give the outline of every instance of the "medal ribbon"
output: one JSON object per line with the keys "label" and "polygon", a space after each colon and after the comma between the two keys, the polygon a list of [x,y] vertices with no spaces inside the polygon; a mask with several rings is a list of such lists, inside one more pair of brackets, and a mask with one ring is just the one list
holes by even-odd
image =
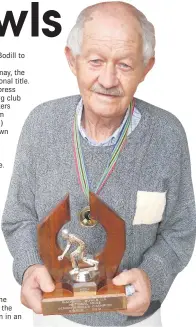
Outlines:
{"label": "medal ribbon", "polygon": [[[131,122],[132,116],[134,109],[134,99],[133,102],[131,102],[129,110],[130,112],[117,141],[113,149],[112,154],[107,166],[104,171],[102,176],[97,186],[95,193],[98,194],[101,190],[105,184],[107,180],[113,171],[115,167],[117,159],[125,144],[128,131]],[[81,147],[79,129],[78,130],[77,113],[75,116],[73,129],[74,151],[76,166],[78,177],[79,182],[83,191],[89,201],[89,185],[86,171]]]}

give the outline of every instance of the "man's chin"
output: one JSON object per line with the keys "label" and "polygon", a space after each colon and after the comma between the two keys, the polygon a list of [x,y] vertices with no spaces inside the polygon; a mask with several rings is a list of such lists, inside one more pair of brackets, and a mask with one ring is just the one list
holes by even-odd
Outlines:
{"label": "man's chin", "polygon": [[116,117],[116,116],[118,112],[118,108],[116,106],[114,107],[115,106],[103,105],[103,104],[101,105],[97,103],[96,104],[94,103],[91,107],[91,111],[97,116],[104,118],[112,118]]}

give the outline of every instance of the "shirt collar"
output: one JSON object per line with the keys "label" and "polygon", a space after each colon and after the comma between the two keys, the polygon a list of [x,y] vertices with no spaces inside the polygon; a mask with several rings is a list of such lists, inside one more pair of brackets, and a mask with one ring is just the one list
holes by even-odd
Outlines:
{"label": "shirt collar", "polygon": [[103,146],[114,145],[117,141],[123,127],[128,117],[129,113],[128,107],[127,110],[123,120],[121,124],[110,137],[105,140],[101,142],[97,142],[93,140],[88,136],[87,135],[85,130],[82,126],[81,122],[83,110],[83,104],[82,97],[78,104],[76,110],[77,119],[78,127],[80,133],[83,138],[87,140],[91,145],[98,146]]}

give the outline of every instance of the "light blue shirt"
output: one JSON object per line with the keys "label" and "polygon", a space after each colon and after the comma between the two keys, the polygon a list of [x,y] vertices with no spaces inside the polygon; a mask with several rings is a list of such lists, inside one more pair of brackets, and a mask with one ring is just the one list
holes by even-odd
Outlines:
{"label": "light blue shirt", "polygon": [[[82,126],[81,121],[83,109],[83,104],[82,97],[78,104],[76,110],[78,126],[80,133],[83,138],[88,140],[89,144],[96,146],[107,146],[114,145],[117,141],[123,127],[127,119],[129,112],[128,108],[125,115],[125,116],[121,124],[110,137],[105,140],[100,142],[95,142],[97,141],[93,140],[88,136],[87,136],[86,132]],[[135,129],[139,122],[141,118],[141,115],[137,108],[135,106],[134,111],[132,116],[132,120],[128,130],[128,135]]]}

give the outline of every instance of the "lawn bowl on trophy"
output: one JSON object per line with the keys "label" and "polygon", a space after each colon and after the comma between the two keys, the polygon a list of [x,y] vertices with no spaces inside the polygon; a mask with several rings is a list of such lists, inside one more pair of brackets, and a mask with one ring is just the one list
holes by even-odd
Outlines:
{"label": "lawn bowl on trophy", "polygon": [[[70,212],[69,195],[66,196],[64,200],[59,203],[53,211],[38,224],[38,243],[40,255],[44,264],[47,268],[55,283],[55,291],[48,293],[43,293],[42,305],[43,315],[58,315],[121,310],[126,309],[127,305],[127,300],[124,286],[117,286],[112,283],[112,279],[116,275],[125,250],[125,222],[95,194],[90,191],[90,206],[85,208],[80,214],[80,219],[81,223],[90,228],[99,222],[105,229],[107,237],[105,246],[103,250],[92,258],[87,254],[85,242],[78,235],[69,232],[64,225],[70,221]],[[57,242],[57,237],[60,230],[62,238],[67,242],[63,252]]]}

